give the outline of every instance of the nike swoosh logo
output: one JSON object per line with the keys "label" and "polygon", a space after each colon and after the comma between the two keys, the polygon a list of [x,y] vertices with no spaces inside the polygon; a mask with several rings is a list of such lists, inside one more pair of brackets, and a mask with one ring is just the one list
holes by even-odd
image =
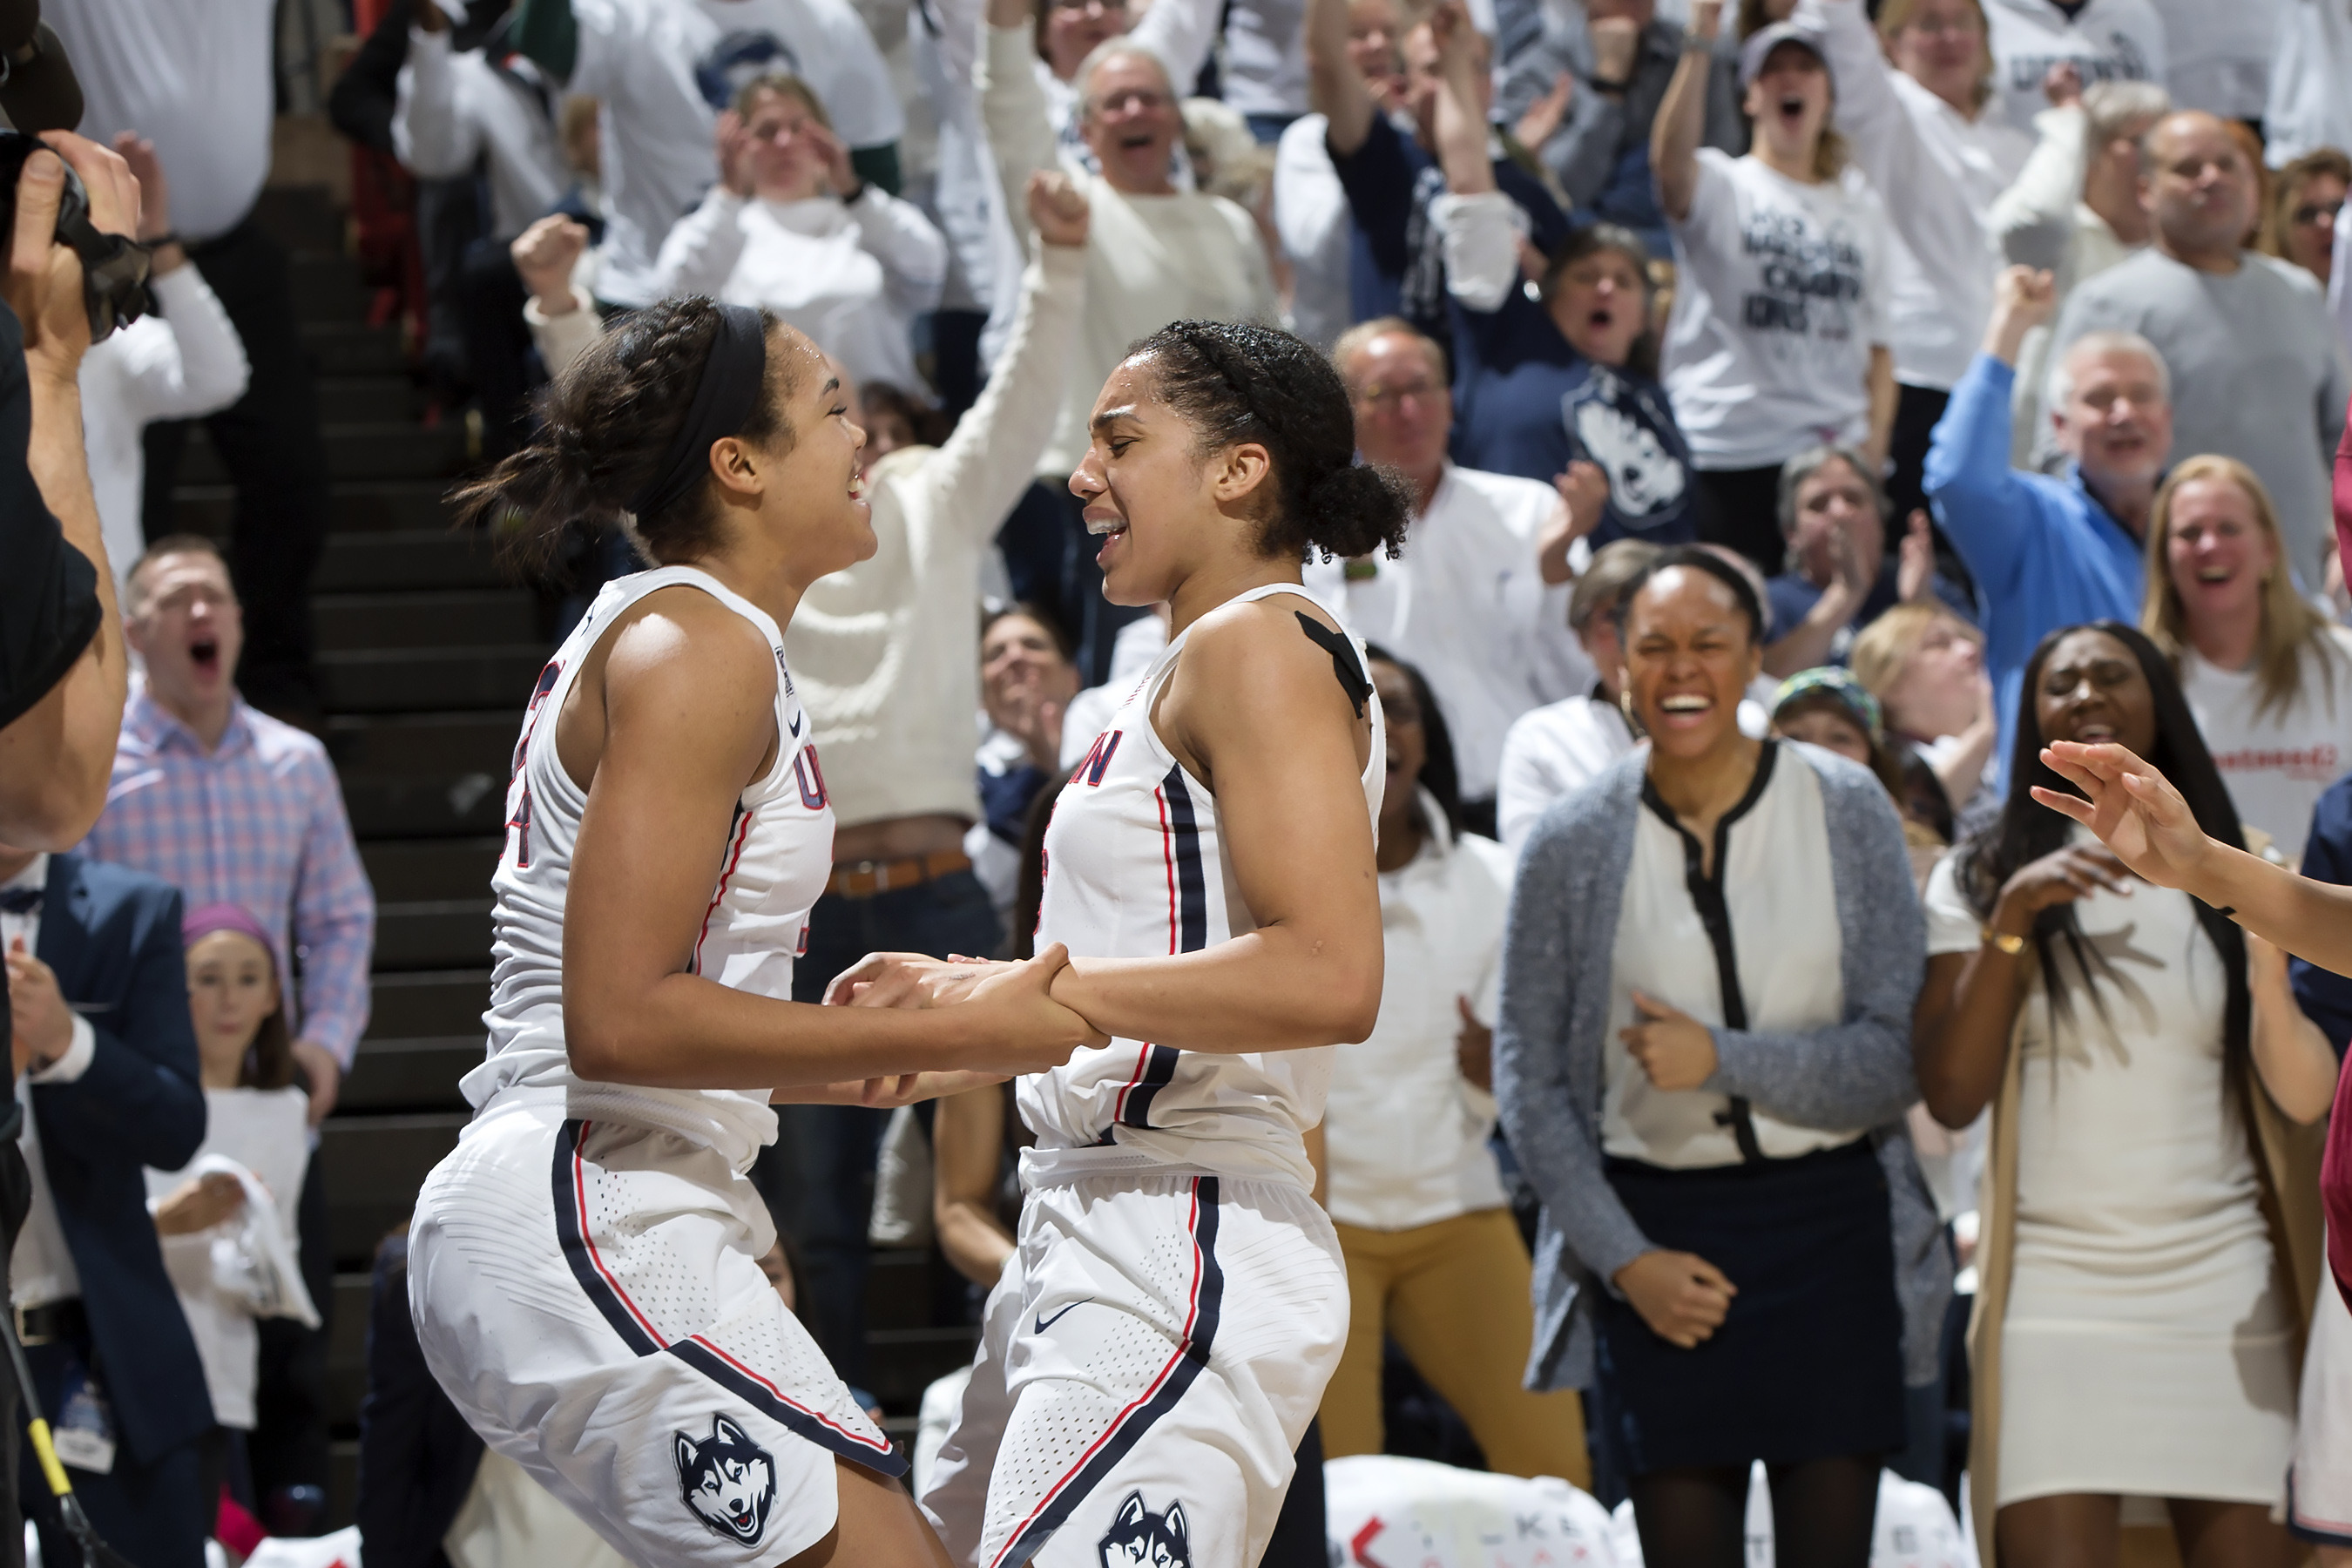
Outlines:
{"label": "nike swoosh logo", "polygon": [[790,734],[796,739],[801,731],[803,715],[796,711],[792,720],[790,727]]}
{"label": "nike swoosh logo", "polygon": [[1047,1331],[1054,1322],[1057,1322],[1078,1305],[1091,1304],[1092,1299],[1083,1300],[1067,1305],[1049,1319],[1041,1317],[1036,1320],[1035,1331],[1042,1334]]}

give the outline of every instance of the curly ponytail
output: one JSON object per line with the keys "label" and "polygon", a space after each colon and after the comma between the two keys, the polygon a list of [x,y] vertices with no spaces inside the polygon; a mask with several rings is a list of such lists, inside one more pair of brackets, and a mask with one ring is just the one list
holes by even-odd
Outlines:
{"label": "curly ponytail", "polygon": [[[712,543],[717,525],[705,484],[641,517],[628,514],[625,504],[652,480],[683,425],[719,329],[719,308],[706,297],[669,300],[624,317],[541,395],[541,426],[530,443],[482,476],[454,488],[449,496],[460,526],[497,528],[508,560],[525,568],[542,566],[552,557],[566,527],[575,520],[625,526],[641,553],[657,562],[691,558]],[[793,437],[781,408],[791,389],[790,355],[768,355],[768,385],[738,435],[747,440],[789,444]],[[777,320],[762,311],[764,330],[774,331]]]}
{"label": "curly ponytail", "polygon": [[1309,550],[1345,557],[1399,552],[1410,521],[1410,500],[1404,482],[1389,470],[1356,464],[1352,410],[1343,384],[1324,356],[1290,333],[1246,322],[1179,321],[1132,345],[1129,357],[1150,357],[1158,396],[1194,426],[1203,453],[1251,441],[1265,446],[1272,458],[1275,504],[1260,518],[1259,551],[1268,556],[1301,557]]}

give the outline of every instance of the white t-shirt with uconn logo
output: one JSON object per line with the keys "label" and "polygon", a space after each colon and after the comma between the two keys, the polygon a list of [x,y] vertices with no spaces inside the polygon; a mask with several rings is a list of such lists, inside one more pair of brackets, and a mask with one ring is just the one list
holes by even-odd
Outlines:
{"label": "white t-shirt with uconn logo", "polygon": [[[2032,130],[2034,115],[2050,106],[2041,85],[2050,68],[2063,61],[2074,64],[2086,88],[2102,81],[2142,80],[2170,87],[2178,93],[2184,84],[2171,81],[2171,52],[2166,20],[2150,0],[2090,0],[2071,16],[2052,0],[1987,0],[1985,7],[1995,71],[1995,109],[2017,130]],[[2236,0],[2194,0],[2198,5],[2231,18],[2230,26],[2256,26],[2252,18],[2262,7]],[[2176,100],[2178,108],[2199,106]]]}
{"label": "white t-shirt with uconn logo", "polygon": [[1777,465],[1810,445],[1858,442],[1867,434],[1869,350],[1888,342],[1889,237],[1884,208],[1857,174],[1812,185],[1788,179],[1756,160],[1701,148],[1690,211],[1673,229],[1679,280],[1662,358],[1664,382],[1696,467],[1707,471]]}
{"label": "white t-shirt with uconn logo", "polygon": [[2299,694],[2292,704],[2256,715],[2262,694],[2258,668],[2229,671],[2207,662],[2191,648],[2184,650],[2179,666],[2184,693],[2244,826],[2263,830],[2290,866],[2298,864],[2318,795],[2352,768],[2352,632],[2331,627],[2324,634],[2325,645],[2307,645],[2303,655]]}

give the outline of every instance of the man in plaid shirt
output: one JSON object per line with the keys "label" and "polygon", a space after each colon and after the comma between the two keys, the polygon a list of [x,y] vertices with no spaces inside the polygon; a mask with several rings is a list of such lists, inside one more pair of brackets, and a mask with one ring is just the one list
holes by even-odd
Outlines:
{"label": "man in plaid shirt", "polygon": [[[317,738],[247,707],[233,683],[244,639],[241,613],[225,561],[209,540],[184,534],[156,541],[130,573],[123,612],[126,637],[146,662],[146,680],[127,703],[105,810],[82,849],[93,858],[128,865],[179,886],[190,907],[224,901],[246,907],[271,935],[282,976],[300,959],[299,994],[285,993],[294,1052],[309,1080],[313,1124],[330,1112],[368,1019],[375,909],[332,767]],[[266,1522],[278,1533],[312,1533],[323,1518],[327,1479],[326,1331],[271,1319],[261,1327],[257,1415],[249,1458]],[[322,1163],[314,1157],[296,1207],[302,1274],[323,1311],[332,1298]]]}
{"label": "man in plaid shirt", "polygon": [[233,685],[243,638],[242,616],[223,559],[209,540],[174,535],[152,546],[131,572],[124,619],[129,638],[146,661],[147,678],[126,708],[105,811],[83,847],[90,857],[146,871],[177,886],[191,906],[226,901],[247,908],[273,935],[281,975],[300,957],[299,1007],[289,1006],[296,1055],[310,1080],[313,1124],[331,1111],[369,1016],[369,973],[375,918],[374,899],[361,864],[332,765],[317,738],[248,708]]}

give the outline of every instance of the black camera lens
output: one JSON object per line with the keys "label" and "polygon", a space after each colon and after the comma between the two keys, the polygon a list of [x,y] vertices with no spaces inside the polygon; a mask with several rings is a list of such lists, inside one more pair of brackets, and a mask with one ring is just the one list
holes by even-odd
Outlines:
{"label": "black camera lens", "polygon": [[[144,314],[152,305],[145,287],[151,260],[148,248],[125,237],[102,233],[91,223],[87,191],[71,166],[68,165],[53,240],[73,247],[83,265],[85,305],[93,343]],[[0,131],[0,256],[13,240],[17,185],[26,160],[47,146],[37,138],[12,131]]]}

